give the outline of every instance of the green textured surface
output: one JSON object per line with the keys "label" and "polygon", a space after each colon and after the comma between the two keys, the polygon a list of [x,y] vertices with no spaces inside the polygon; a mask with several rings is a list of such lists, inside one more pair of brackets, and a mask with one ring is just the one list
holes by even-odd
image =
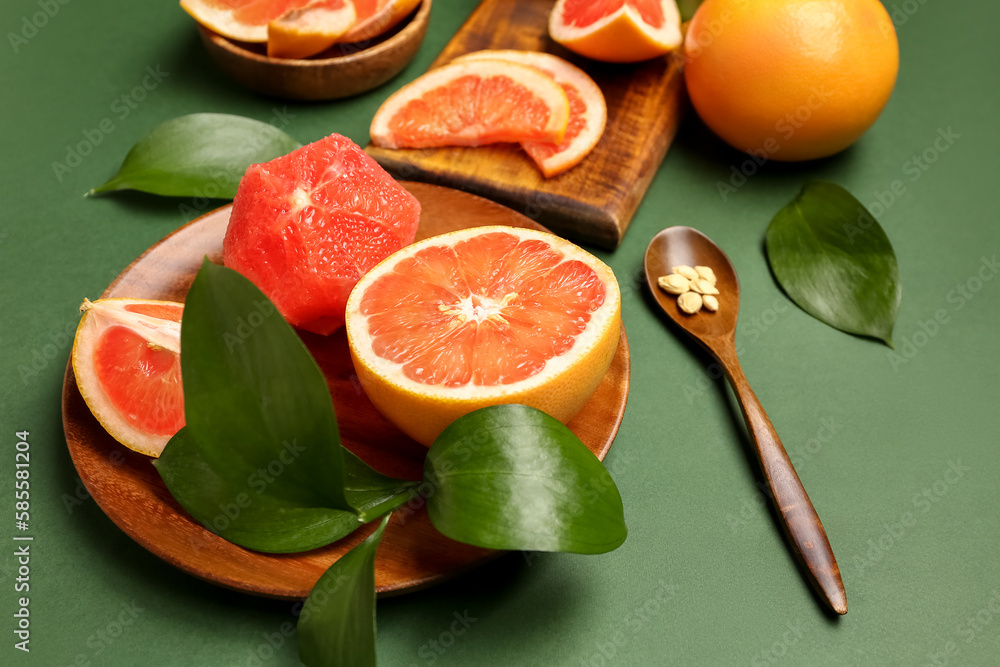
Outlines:
{"label": "green textured surface", "polygon": [[[1000,359],[1000,279],[982,264],[1000,254],[995,205],[1000,97],[998,4],[910,0],[897,3],[902,62],[898,86],[882,117],[858,145],[838,157],[805,165],[768,165],[724,201],[716,187],[743,158],[718,143],[695,121],[686,122],[618,251],[602,254],[620,277],[634,368],[627,415],[607,462],[622,492],[631,535],[620,550],[603,556],[512,555],[444,586],[380,603],[378,648],[382,665],[930,664],[995,665],[1000,654],[1000,413],[996,401]],[[66,506],[79,484],[65,447],[59,408],[60,388],[78,303],[97,294],[137,255],[186,220],[177,201],[130,194],[85,201],[81,195],[113,174],[130,145],[167,118],[199,111],[238,113],[266,121],[285,104],[253,96],[229,81],[208,61],[190,20],[173,2],[5,0],[0,8],[0,113],[2,133],[0,244],[1,506],[0,538],[9,542],[0,555],[0,663],[7,665],[297,665],[294,642],[285,637],[292,605],[229,592],[193,579],[147,553],[110,522],[90,499]],[[827,529],[843,571],[851,612],[836,622],[819,610],[755,487],[756,474],[730,393],[707,374],[705,357],[670,331],[652,311],[638,282],[642,252],[653,233],[670,224],[695,225],[724,247],[741,275],[740,337],[745,371],[789,450]],[[899,180],[905,191],[878,216],[899,257],[904,296],[894,338],[905,362],[894,365],[885,346],[828,328],[791,305],[770,277],[761,246],[767,223],[806,179],[835,180],[867,204]],[[332,104],[289,105],[288,133],[307,142],[336,130],[364,144],[374,109],[392,90],[425,69],[472,9],[472,2],[436,0],[429,35],[417,58],[396,81],[363,97]],[[31,654],[14,650],[13,449],[16,429],[32,432]],[[106,117],[113,127],[75,169],[58,178],[52,165]],[[133,110],[115,101],[143,82],[147,66],[169,73]],[[8,33],[19,32],[45,4],[59,9],[16,53]],[[949,128],[959,137],[922,173],[910,163]],[[964,298],[956,288],[970,282],[977,291]],[[939,310],[943,324],[928,326]]]}

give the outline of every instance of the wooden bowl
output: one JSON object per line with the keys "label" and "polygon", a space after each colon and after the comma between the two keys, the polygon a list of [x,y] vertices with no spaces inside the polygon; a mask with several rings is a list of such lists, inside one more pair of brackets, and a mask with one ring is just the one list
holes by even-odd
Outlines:
{"label": "wooden bowl", "polygon": [[308,101],[320,101],[348,97],[368,91],[390,80],[414,57],[426,34],[432,0],[423,0],[413,14],[384,35],[367,42],[335,45],[315,57],[307,59],[284,59],[269,57],[264,53],[264,45],[235,42],[199,25],[199,32],[210,55],[223,71],[251,90],[277,97]]}

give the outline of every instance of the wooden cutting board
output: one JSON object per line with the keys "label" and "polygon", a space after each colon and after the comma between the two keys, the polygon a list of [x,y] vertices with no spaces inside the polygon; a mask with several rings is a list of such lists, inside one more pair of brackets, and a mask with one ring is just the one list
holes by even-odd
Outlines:
{"label": "wooden cutting board", "polygon": [[399,178],[440,184],[478,194],[506,205],[570,239],[610,250],[618,246],[640,201],[646,191],[677,130],[685,98],[682,74],[676,60],[669,56],[634,65],[606,64],[576,56],[549,39],[547,26],[553,0],[484,0],[430,67],[437,67],[464,53],[485,49],[512,49],[546,51],[564,58],[585,70],[603,90],[608,106],[608,123],[602,139],[589,156],[577,166],[553,178],[545,179],[529,157],[517,145],[501,144],[473,148],[385,149],[369,145],[366,149],[386,170]]}

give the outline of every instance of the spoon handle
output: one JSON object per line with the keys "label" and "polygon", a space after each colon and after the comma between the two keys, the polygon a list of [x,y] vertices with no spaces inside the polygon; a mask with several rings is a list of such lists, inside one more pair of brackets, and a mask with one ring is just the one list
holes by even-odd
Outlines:
{"label": "spoon handle", "polygon": [[809,498],[772,424],[748,382],[733,351],[720,356],[728,378],[735,391],[749,431],[756,446],[764,474],[771,491],[771,499],[782,517],[788,538],[800,559],[809,571],[812,584],[837,614],[847,614],[846,593],[835,557],[820,519]]}

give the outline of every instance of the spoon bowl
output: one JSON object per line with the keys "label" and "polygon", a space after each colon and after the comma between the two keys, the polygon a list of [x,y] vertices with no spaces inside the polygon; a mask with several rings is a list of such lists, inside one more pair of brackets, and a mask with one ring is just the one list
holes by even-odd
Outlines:
{"label": "spoon bowl", "polygon": [[[787,540],[807,573],[810,583],[827,605],[838,614],[847,614],[847,599],[837,563],[823,526],[774,428],[746,379],[736,353],[735,334],[739,303],[739,283],[735,269],[724,252],[702,233],[689,227],[676,226],[665,229],[654,237],[647,248],[644,265],[647,283],[657,303],[679,328],[693,337],[720,363],[736,395],[770,492],[769,496],[780,516]],[[684,313],[678,308],[676,296],[665,292],[657,285],[657,279],[679,265],[711,267],[716,275],[719,305],[718,312]]]}
{"label": "spoon bowl", "polygon": [[[690,227],[675,226],[663,230],[655,236],[648,247],[645,259],[646,279],[659,306],[676,322],[697,338],[734,337],[739,306],[739,283],[736,272],[729,259],[707,236]],[[677,296],[665,292],[657,286],[657,277],[671,273],[673,268],[680,265],[712,267],[717,278],[719,309],[716,313],[692,316],[682,312],[677,305]]]}

